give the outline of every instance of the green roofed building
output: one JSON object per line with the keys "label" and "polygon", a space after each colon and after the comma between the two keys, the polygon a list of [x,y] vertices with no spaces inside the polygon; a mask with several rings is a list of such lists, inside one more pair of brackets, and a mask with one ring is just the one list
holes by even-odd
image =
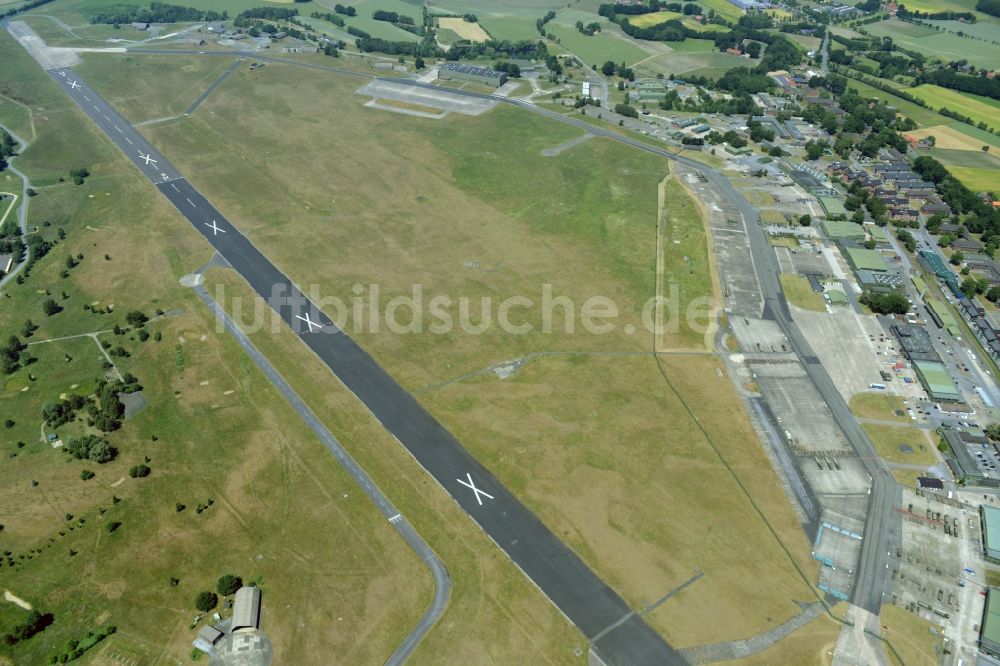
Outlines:
{"label": "green roofed building", "polygon": [[930,397],[934,400],[950,402],[962,402],[962,398],[943,365],[938,362],[914,360],[913,365],[916,371],[918,378]]}
{"label": "green roofed building", "polygon": [[865,238],[865,231],[862,226],[848,221],[826,220],[820,224],[828,238],[835,241],[844,239],[862,242]]}
{"label": "green roofed building", "polygon": [[889,268],[881,254],[875,250],[869,250],[865,248],[857,248],[849,247],[844,249],[848,261],[855,270],[865,270],[884,273],[888,272]]}
{"label": "green roofed building", "polygon": [[[1000,563],[1000,508],[987,505],[980,506],[980,514],[984,557],[988,560],[995,563]],[[1000,613],[1000,604],[995,612]],[[996,642],[1000,645],[1000,639]]]}
{"label": "green roofed building", "polygon": [[873,240],[880,244],[888,244],[890,241],[889,236],[883,228],[876,225],[870,225],[866,227]]}
{"label": "green roofed building", "polygon": [[845,219],[847,216],[847,211],[839,197],[833,196],[820,196],[818,199],[828,219]]}
{"label": "green roofed building", "polygon": [[952,336],[959,336],[960,330],[957,321],[946,305],[937,299],[927,298],[925,301],[928,307],[928,311],[937,324],[948,331]]}
{"label": "green roofed building", "polygon": [[989,587],[980,630],[980,650],[994,657],[1000,657],[1000,589]]}

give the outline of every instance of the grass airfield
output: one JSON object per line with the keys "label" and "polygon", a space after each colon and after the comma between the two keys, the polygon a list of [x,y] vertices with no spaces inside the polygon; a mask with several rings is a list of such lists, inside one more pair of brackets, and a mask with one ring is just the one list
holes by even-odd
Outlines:
{"label": "grass airfield", "polygon": [[[698,356],[704,341],[682,327],[672,344],[694,354],[654,362],[651,335],[641,328],[641,305],[655,290],[656,190],[667,171],[663,161],[596,138],[550,158],[540,152],[576,137],[579,131],[503,108],[472,118],[454,115],[438,122],[364,108],[354,82],[269,65],[263,72],[236,71],[192,117],[147,128],[148,134],[272,259],[302,285],[317,284],[322,294],[350,295],[353,284],[379,283],[384,301],[421,283],[426,294],[468,295],[474,304],[521,294],[537,299],[540,283],[578,303],[595,294],[610,296],[623,312],[612,333],[565,335],[559,318],[550,334],[528,313],[533,333],[511,336],[494,327],[481,334],[399,335],[387,331],[351,333],[478,456],[636,607],[661,596],[701,568],[706,578],[649,616],[651,622],[680,646],[753,635],[786,621],[800,610],[794,601],[811,601],[815,567],[806,542],[758,444],[746,419],[732,419],[737,399],[722,371],[710,357]],[[667,267],[702,291],[682,293],[682,300],[704,295],[709,262],[685,267],[683,256]],[[481,371],[474,379],[453,381],[498,363],[549,351],[562,354],[529,361],[509,380]],[[312,361],[291,340],[278,356],[300,376]],[[212,279],[247,305],[253,299],[225,274]],[[675,230],[678,240],[692,232],[705,237],[697,215]],[[719,613],[728,613],[726,624],[705,622]],[[684,507],[666,516],[659,506]]]}

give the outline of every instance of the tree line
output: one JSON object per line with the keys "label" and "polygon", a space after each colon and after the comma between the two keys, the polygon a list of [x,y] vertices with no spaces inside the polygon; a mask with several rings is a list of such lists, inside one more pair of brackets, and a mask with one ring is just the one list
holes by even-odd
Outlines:
{"label": "tree line", "polygon": [[201,10],[193,8],[159,2],[152,2],[148,8],[136,6],[115,5],[113,10],[107,10],[90,16],[90,24],[117,24],[137,22],[150,23],[165,23],[228,20],[228,12],[224,11],[220,13],[212,10]]}

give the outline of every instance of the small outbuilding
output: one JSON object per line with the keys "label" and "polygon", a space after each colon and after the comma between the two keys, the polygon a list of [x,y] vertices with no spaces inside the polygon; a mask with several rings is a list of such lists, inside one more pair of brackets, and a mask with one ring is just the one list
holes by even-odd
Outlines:
{"label": "small outbuilding", "polygon": [[196,639],[193,643],[194,647],[206,653],[211,653],[214,647],[224,636],[223,632],[211,625],[205,625],[200,630]]}

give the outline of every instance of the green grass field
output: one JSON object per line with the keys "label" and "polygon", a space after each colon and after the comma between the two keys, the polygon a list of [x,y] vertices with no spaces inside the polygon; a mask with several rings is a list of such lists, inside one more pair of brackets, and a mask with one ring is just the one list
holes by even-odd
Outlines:
{"label": "green grass field", "polygon": [[[418,390],[507,359],[541,351],[649,350],[652,338],[642,330],[628,335],[620,324],[637,323],[640,306],[654,290],[656,187],[666,171],[662,160],[596,138],[552,158],[540,152],[578,135],[580,131],[502,107],[480,117],[449,116],[444,122],[404,117],[363,108],[354,81],[271,65],[262,72],[235,72],[199,113],[179,123],[148,128],[148,134],[241,229],[299,284],[315,284],[326,294],[350,294],[352,284],[378,282],[385,299],[422,284],[425,293],[468,297],[476,310],[483,297],[537,296],[543,283],[577,303],[596,293],[611,298],[623,312],[614,332],[605,335],[565,334],[558,314],[553,332],[415,335],[362,331],[355,337],[406,386]],[[503,384],[492,375],[419,394],[430,410],[636,606],[653,589],[669,590],[696,565],[712,571],[702,591],[692,589],[653,614],[650,620],[670,637],[692,643],[748,635],[778,625],[799,611],[792,599],[808,599],[815,570],[807,545],[763,455],[727,378],[712,358],[672,359],[663,365],[669,386],[650,358],[583,357],[534,361]],[[325,405],[329,377],[289,335],[288,352],[274,355],[289,376],[316,376],[310,399]],[[269,159],[237,172],[216,160],[221,149],[235,157],[269,152]],[[733,477],[717,459],[721,452],[783,542],[775,541]],[[681,258],[670,265],[705,287],[704,268]],[[682,222],[670,238],[694,243],[703,231],[699,219],[695,229]],[[726,554],[730,543],[751,544],[738,568]],[[519,414],[520,428],[497,431],[509,414]],[[467,641],[488,640],[494,628],[469,631]],[[655,507],[679,502],[685,507],[669,518]],[[319,131],[335,108],[337,132]],[[342,409],[327,405],[321,412],[339,420]],[[363,160],[326,159],[331,155],[365,155]],[[614,453],[627,442],[633,453],[625,458]],[[448,645],[446,653],[455,659],[465,648]],[[643,488],[644,500],[626,491],[632,485]],[[716,526],[705,541],[704,519]],[[307,172],[294,168],[305,160],[314,166]],[[303,245],[302,236],[323,240]],[[426,648],[443,646],[439,637]]]}
{"label": "green grass field", "polygon": [[540,36],[536,29],[534,20],[529,18],[503,17],[480,17],[479,21],[482,26],[494,39],[514,41],[538,39]]}
{"label": "green grass field", "polygon": [[936,58],[944,62],[963,59],[978,67],[992,68],[1000,59],[1000,45],[978,40],[973,40],[914,24],[892,19],[864,26],[871,36],[890,37],[902,47],[920,52],[931,58]]}
{"label": "green grass field", "polygon": [[712,9],[720,16],[734,23],[738,21],[744,12],[727,0],[702,0],[699,4],[708,9]]}
{"label": "green grass field", "polygon": [[668,20],[677,19],[682,19],[685,15],[679,12],[663,11],[631,16],[628,17],[629,23],[637,27],[643,28],[658,25]]}
{"label": "green grass field", "polygon": [[948,167],[950,172],[971,190],[977,192],[990,192],[996,194],[1000,194],[1000,174],[996,167],[990,168],[962,167],[950,165]]}
{"label": "green grass field", "polygon": [[566,25],[553,21],[546,26],[546,30],[557,37],[561,46],[583,59],[589,65],[600,65],[609,60],[618,63],[633,64],[647,58],[649,54],[629,39],[610,34],[600,33],[590,36],[583,35],[571,25]]}
{"label": "green grass field", "polygon": [[936,109],[947,108],[970,117],[976,122],[984,122],[991,127],[1000,127],[1000,101],[956,91],[930,84],[924,84],[908,90],[911,94],[923,100]]}
{"label": "green grass field", "polygon": [[[881,392],[857,393],[851,397],[850,406],[852,413],[859,418],[894,421],[904,424],[910,424],[910,418],[905,414],[906,408],[902,397]],[[901,416],[897,412],[904,412]]]}
{"label": "green grass field", "polygon": [[[928,465],[934,465],[937,461],[934,445],[927,432],[921,429],[902,426],[894,426],[867,423],[861,425],[868,435],[880,457],[889,462]],[[908,453],[903,450],[903,446],[908,446],[913,450]]]}
{"label": "green grass field", "polygon": [[805,309],[820,312],[826,312],[826,306],[822,295],[812,290],[808,280],[802,276],[783,273],[780,277],[781,284],[789,303]]}

